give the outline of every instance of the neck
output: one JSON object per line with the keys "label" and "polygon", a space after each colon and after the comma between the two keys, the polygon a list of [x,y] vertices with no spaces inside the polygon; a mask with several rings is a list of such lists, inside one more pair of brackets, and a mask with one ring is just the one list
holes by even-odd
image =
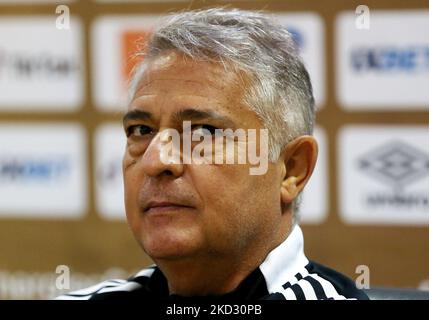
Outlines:
{"label": "neck", "polygon": [[235,263],[231,264],[231,260],[227,262],[223,259],[216,258],[211,260],[205,259],[198,259],[193,258],[192,261],[185,261],[188,259],[172,262],[156,262],[168,280],[168,285],[170,294],[177,294],[183,296],[192,296],[221,295],[233,291],[252,270],[250,266],[238,265]]}
{"label": "neck", "polygon": [[283,234],[270,242],[265,240],[258,245],[253,244],[245,250],[240,250],[240,253],[230,254],[224,256],[211,253],[202,256],[171,260],[163,259],[156,259],[156,263],[168,280],[169,293],[184,296],[222,295],[234,291],[247,276],[262,264],[270,252],[287,238],[291,230],[290,224]]}

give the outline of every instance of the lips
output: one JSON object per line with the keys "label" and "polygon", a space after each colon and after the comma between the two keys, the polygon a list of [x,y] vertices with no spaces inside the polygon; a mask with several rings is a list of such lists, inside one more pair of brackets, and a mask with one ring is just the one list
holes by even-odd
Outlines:
{"label": "lips", "polygon": [[164,180],[158,180],[161,178],[153,177],[147,177],[140,189],[138,195],[138,200],[139,212],[143,214],[164,213],[174,212],[176,211],[195,210],[199,207],[198,200],[197,202],[198,196],[193,189],[188,186],[182,179],[175,179],[174,181]]}
{"label": "lips", "polygon": [[193,208],[193,207],[178,203],[171,202],[167,201],[150,201],[144,208],[143,212],[145,213],[150,212],[162,212],[167,211]]}

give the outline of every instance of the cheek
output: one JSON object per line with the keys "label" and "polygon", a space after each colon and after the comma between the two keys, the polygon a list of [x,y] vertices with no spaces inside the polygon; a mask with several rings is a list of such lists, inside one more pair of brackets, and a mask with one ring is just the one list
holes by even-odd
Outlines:
{"label": "cheek", "polygon": [[146,150],[150,142],[150,140],[146,138],[142,138],[140,139],[136,139],[136,141],[134,141],[128,142],[126,152],[128,158],[133,159],[137,158],[142,156]]}
{"label": "cheek", "polygon": [[237,224],[256,223],[279,215],[281,211],[280,202],[280,187],[276,185],[273,181],[277,181],[274,171],[269,169],[265,175],[258,176],[249,174],[248,166],[242,165],[225,165],[221,166],[211,165],[196,166],[194,170],[194,184],[205,204],[205,211],[209,216],[210,222],[220,228],[226,228],[233,225],[237,228]]}
{"label": "cheek", "polygon": [[143,142],[138,143],[134,142],[134,143],[127,142],[127,144],[123,158],[123,172],[125,173],[127,168],[129,167],[135,164],[136,164],[137,160],[138,159],[142,156],[147,148],[147,143],[143,143]]}
{"label": "cheek", "polygon": [[236,228],[238,224],[242,223],[245,216],[252,210],[255,187],[254,183],[251,178],[249,179],[248,169],[241,165],[201,165],[193,167],[193,183],[201,198],[204,204],[204,212],[207,216],[205,218],[208,223],[207,225],[210,230],[217,229],[225,229]]}
{"label": "cheek", "polygon": [[130,155],[128,146],[127,145],[122,161],[122,169],[123,179],[124,184],[127,182],[126,177],[127,172],[128,172],[130,167],[136,164],[136,158]]}
{"label": "cheek", "polygon": [[126,216],[129,223],[134,232],[134,225],[138,223],[139,207],[138,202],[138,196],[140,188],[141,181],[136,173],[134,167],[136,166],[131,162],[127,167],[127,162],[124,158],[123,178],[124,182],[124,200]]}

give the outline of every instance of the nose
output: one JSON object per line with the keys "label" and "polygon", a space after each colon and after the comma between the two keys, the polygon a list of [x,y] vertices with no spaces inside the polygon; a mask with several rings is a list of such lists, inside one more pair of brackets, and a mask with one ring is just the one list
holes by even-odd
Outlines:
{"label": "nose", "polygon": [[184,167],[180,157],[180,140],[178,141],[174,139],[172,141],[168,141],[168,134],[171,132],[167,129],[157,133],[148,146],[141,159],[142,170],[149,176],[154,177],[162,175],[171,175],[175,177],[180,177],[183,173]]}

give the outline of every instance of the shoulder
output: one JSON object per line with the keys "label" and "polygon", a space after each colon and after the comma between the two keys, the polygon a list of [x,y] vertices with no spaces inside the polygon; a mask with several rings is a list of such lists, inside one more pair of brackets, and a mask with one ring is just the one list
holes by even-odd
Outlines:
{"label": "shoulder", "polygon": [[[367,295],[361,290],[356,287],[356,283],[351,279],[343,274],[335,270],[321,264],[317,263],[313,261],[310,261],[305,268],[308,273],[308,276],[318,282],[320,284],[319,289],[331,294],[326,295],[327,299],[337,300],[348,299],[364,300],[368,300]],[[318,288],[317,285],[314,281],[314,287]]]}
{"label": "shoulder", "polygon": [[115,279],[107,280],[87,288],[70,292],[57,297],[56,300],[101,300],[114,298],[116,299],[125,298],[129,299],[131,297],[137,292],[141,293],[145,291],[149,280],[156,269],[156,266],[151,266],[140,271],[126,280],[120,279]]}
{"label": "shoulder", "polygon": [[327,281],[332,284],[332,285],[338,293],[348,299],[369,300],[368,296],[362,290],[357,288],[355,281],[337,271],[313,261],[310,261],[306,268],[310,274],[314,274]]}
{"label": "shoulder", "polygon": [[282,289],[267,297],[268,299],[295,300],[369,300],[368,296],[361,290],[357,288],[355,282],[346,276],[330,268],[312,261],[308,261],[310,262],[304,267],[291,279],[282,285]]}

